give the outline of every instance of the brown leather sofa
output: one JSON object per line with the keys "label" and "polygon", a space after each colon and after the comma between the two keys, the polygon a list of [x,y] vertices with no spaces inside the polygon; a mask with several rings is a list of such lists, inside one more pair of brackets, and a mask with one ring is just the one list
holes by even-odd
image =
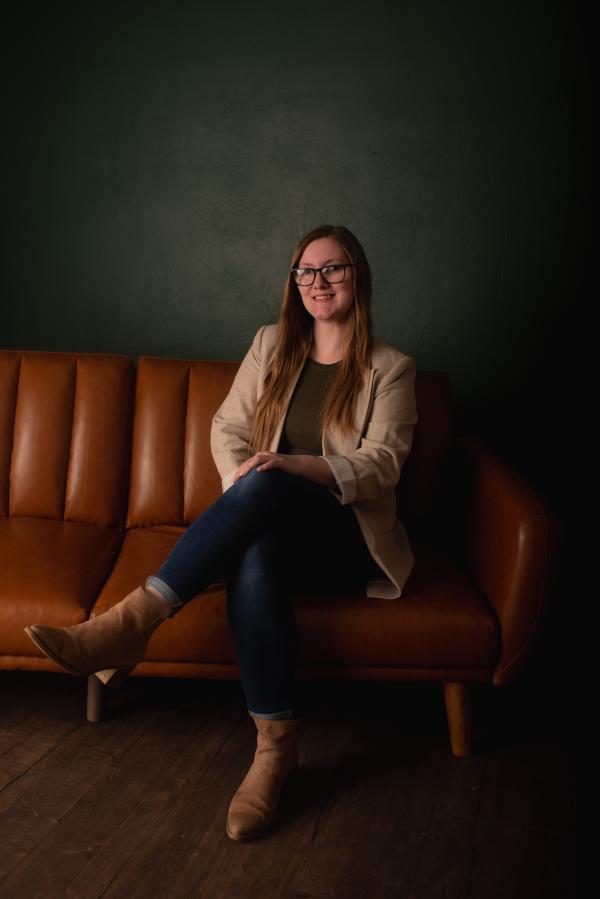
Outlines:
{"label": "brown leather sofa", "polygon": [[[185,528],[221,493],[221,483],[210,452],[211,419],[231,385],[239,362],[181,360],[144,356],[135,361],[122,355],[0,350],[0,467],[2,482],[0,521],[0,666],[6,669],[64,671],[36,650],[23,628],[32,623],[69,627],[109,608],[156,570]],[[416,385],[419,422],[398,489],[398,515],[408,529],[417,563],[399,600],[369,599],[363,593],[292,596],[302,644],[297,679],[372,680],[443,683],[451,748],[456,757],[471,755],[469,684],[506,685],[517,678],[526,664],[554,578],[564,530],[550,509],[481,439],[453,436],[449,379],[446,373],[418,371]],[[146,657],[131,676],[240,678],[226,616],[225,582],[222,577],[153,634]],[[104,688],[94,676],[88,678],[87,713],[89,721],[102,720]]]}

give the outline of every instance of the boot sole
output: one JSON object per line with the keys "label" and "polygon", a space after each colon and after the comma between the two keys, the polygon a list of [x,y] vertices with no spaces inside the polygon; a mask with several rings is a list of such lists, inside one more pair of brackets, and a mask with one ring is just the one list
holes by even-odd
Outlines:
{"label": "boot sole", "polygon": [[[30,626],[23,628],[30,638],[40,650],[52,660],[66,670],[67,672],[79,677],[86,678],[90,676],[93,672],[84,673],[68,664],[49,648],[39,636],[32,630]],[[113,688],[121,687],[136,664],[130,666],[121,668],[105,669],[95,672],[95,676],[103,686],[107,686]]]}
{"label": "boot sole", "polygon": [[86,678],[88,674],[74,668],[62,659],[48,647],[40,637],[34,632],[30,626],[26,626],[24,629],[30,638],[41,651],[48,657],[68,672],[77,676]]}
{"label": "boot sole", "polygon": [[272,823],[260,830],[248,835],[235,835],[230,831],[228,821],[226,827],[226,833],[229,838],[236,841],[247,842],[261,837],[269,833],[275,829],[277,822]]}

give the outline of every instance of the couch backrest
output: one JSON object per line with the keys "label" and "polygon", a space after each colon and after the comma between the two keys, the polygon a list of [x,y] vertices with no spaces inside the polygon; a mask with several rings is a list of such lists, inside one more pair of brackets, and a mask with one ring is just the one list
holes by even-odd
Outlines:
{"label": "couch backrest", "polygon": [[135,368],[130,357],[109,354],[20,351],[2,350],[0,354],[0,473],[1,480],[0,516],[26,516],[89,522],[109,526],[123,526],[126,512],[128,468]]}
{"label": "couch backrest", "polygon": [[[210,451],[210,434],[212,418],[231,386],[240,362],[179,360],[145,356],[138,360],[129,507],[126,525],[130,527],[164,524],[188,525],[221,495],[221,482]],[[407,459],[397,491],[399,517],[408,524],[426,521],[434,505],[451,441],[451,403],[448,373],[417,371],[416,386],[418,420],[411,453]]]}
{"label": "couch backrest", "polygon": [[240,362],[179,360],[145,356],[138,358],[129,505],[126,527],[166,524],[188,525],[221,495],[221,482],[210,451],[211,420],[231,386]]}
{"label": "couch backrest", "polygon": [[450,382],[448,373],[417,370],[415,386],[418,421],[415,428],[412,449],[405,463],[397,490],[398,517],[408,526],[427,528],[429,519],[433,512],[446,471],[446,467],[453,438]]}

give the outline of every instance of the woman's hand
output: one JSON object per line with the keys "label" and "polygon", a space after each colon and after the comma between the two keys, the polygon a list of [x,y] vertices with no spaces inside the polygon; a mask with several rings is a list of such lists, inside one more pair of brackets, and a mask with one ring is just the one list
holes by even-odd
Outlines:
{"label": "woman's hand", "polygon": [[282,454],[265,451],[262,451],[255,454],[239,466],[233,476],[233,483],[250,472],[255,466],[259,472],[273,468],[280,468],[293,474],[300,475],[304,474],[300,455]]}

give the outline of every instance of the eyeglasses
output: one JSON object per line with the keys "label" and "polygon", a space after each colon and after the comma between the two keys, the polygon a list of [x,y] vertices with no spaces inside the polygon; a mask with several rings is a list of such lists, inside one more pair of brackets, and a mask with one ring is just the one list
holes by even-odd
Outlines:
{"label": "eyeglasses", "polygon": [[345,271],[347,267],[353,267],[354,264],[347,263],[345,264],[336,264],[325,266],[319,269],[305,268],[293,268],[290,270],[294,277],[295,282],[301,286],[308,286],[314,283],[317,272],[320,272],[324,280],[328,283],[335,283],[342,282],[345,277]]}

